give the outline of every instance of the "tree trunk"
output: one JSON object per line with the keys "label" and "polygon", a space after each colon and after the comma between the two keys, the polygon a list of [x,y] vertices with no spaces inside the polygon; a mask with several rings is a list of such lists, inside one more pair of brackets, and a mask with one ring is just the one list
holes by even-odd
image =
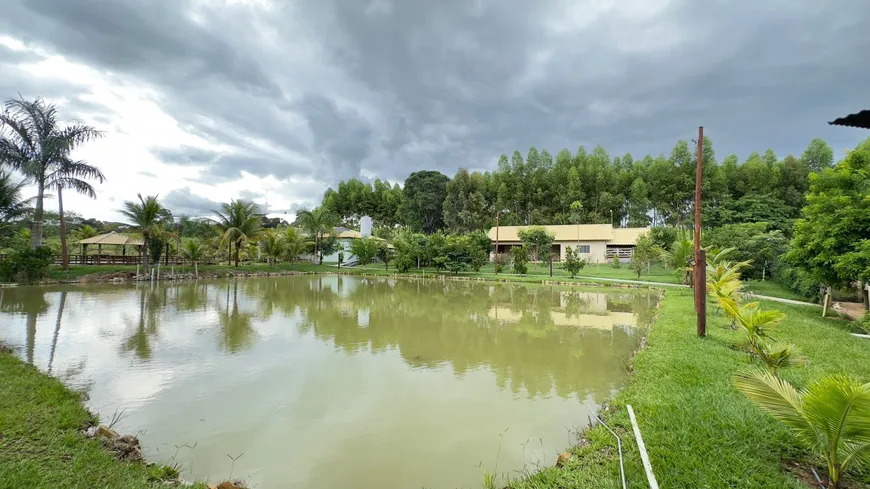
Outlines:
{"label": "tree trunk", "polygon": [[67,243],[66,228],[63,205],[62,194],[62,187],[58,186],[57,192],[59,215],[59,228],[61,247],[61,252],[62,270],[68,270],[69,266],[69,255]]}
{"label": "tree trunk", "polygon": [[149,240],[147,236],[143,236],[143,244],[141,248],[142,252],[141,254],[142,258],[143,267],[147,273],[149,266],[149,262],[148,258],[149,252]]}
{"label": "tree trunk", "polygon": [[241,241],[237,241],[235,244],[234,257],[235,267],[239,267],[239,250],[241,243]]}
{"label": "tree trunk", "polygon": [[32,250],[42,245],[43,229],[43,216],[44,196],[45,186],[43,177],[38,182],[36,206],[34,213],[34,221],[32,225],[31,231],[30,246]]}

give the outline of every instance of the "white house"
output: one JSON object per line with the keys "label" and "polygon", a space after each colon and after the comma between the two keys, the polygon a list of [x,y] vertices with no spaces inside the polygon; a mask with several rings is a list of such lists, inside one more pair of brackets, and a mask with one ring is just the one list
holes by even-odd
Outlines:
{"label": "white house", "polygon": [[[650,228],[616,228],[608,224],[583,224],[579,225],[547,225],[541,226],[555,236],[551,252],[561,260],[565,259],[567,248],[576,249],[589,263],[601,263],[611,260],[613,256],[618,256],[621,261],[631,258],[636,241],[639,236],[650,231]],[[508,253],[512,247],[521,246],[522,242],[518,235],[519,231],[537,226],[501,226],[490,228],[488,235],[494,244],[498,242],[498,253]]]}

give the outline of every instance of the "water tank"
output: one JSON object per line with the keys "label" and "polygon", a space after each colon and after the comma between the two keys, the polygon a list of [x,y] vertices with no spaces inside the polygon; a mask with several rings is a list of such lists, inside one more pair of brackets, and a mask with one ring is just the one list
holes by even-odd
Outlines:
{"label": "water tank", "polygon": [[372,218],[369,216],[362,216],[360,219],[360,232],[363,237],[370,237],[372,234]]}

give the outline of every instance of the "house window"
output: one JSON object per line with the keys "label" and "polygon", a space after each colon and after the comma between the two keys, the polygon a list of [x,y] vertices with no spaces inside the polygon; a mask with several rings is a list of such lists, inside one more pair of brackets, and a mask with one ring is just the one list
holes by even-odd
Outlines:
{"label": "house window", "polygon": [[591,250],[590,249],[590,245],[578,245],[576,249],[577,253],[582,254],[589,254]]}

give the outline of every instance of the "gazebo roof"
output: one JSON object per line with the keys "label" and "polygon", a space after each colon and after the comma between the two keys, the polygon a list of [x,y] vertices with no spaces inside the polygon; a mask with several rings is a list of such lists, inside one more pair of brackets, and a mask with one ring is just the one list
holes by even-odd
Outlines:
{"label": "gazebo roof", "polygon": [[78,244],[84,244],[88,245],[92,244],[105,245],[136,245],[140,246],[144,244],[144,241],[140,238],[124,234],[117,233],[113,231],[109,233],[87,238],[79,241]]}
{"label": "gazebo roof", "polygon": [[835,125],[859,128],[870,129],[870,110],[865,110],[842,117],[828,123],[831,125]]}

